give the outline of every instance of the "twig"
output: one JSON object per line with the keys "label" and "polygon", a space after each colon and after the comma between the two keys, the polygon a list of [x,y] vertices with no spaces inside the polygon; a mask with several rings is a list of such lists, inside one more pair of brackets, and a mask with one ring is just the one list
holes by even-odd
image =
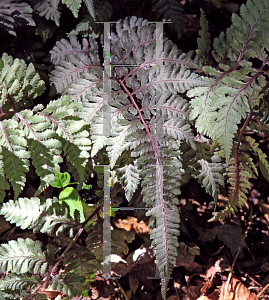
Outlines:
{"label": "twig", "polygon": [[231,279],[235,264],[237,260],[243,244],[250,228],[253,220],[252,212],[250,216],[251,218],[251,220],[249,222],[246,230],[243,237],[242,238],[236,254],[230,271],[229,274],[226,284],[224,296],[223,300],[225,300],[227,299],[229,286]]}
{"label": "twig", "polygon": [[257,298],[260,298],[265,291],[268,287],[269,285],[269,283],[267,283],[263,289],[258,293]]}

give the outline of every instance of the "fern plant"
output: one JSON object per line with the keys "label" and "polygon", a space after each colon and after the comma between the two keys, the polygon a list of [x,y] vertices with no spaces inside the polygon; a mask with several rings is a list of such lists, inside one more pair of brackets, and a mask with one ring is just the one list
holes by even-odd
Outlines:
{"label": "fern plant", "polygon": [[[209,87],[197,87],[186,93],[191,99],[191,107],[190,118],[195,121],[195,126],[198,132],[206,135],[213,140],[225,159],[228,170],[228,179],[230,184],[229,193],[229,202],[224,210],[212,219],[229,216],[246,203],[247,194],[250,189],[249,178],[255,178],[258,173],[250,153],[255,152],[268,170],[269,166],[264,153],[258,148],[258,144],[247,134],[249,130],[259,130],[263,125],[263,130],[267,130],[267,123],[262,122],[268,89],[268,36],[264,28],[268,27],[269,1],[249,1],[240,7],[240,16],[233,14],[231,27],[227,29],[226,35],[222,32],[219,37],[214,40],[212,55],[216,63],[210,66],[205,65],[202,69],[209,83]],[[209,50],[206,42],[200,53],[204,52],[204,57]]]}
{"label": "fern plant", "polygon": [[[138,184],[137,178],[141,178],[142,192],[144,196],[143,200],[151,209],[148,214],[151,218],[151,226],[155,228],[151,231],[156,239],[156,258],[163,284],[163,296],[165,297],[167,283],[177,256],[177,237],[179,233],[179,212],[177,208],[178,200],[177,196],[180,192],[181,177],[184,172],[182,166],[182,147],[187,144],[192,149],[203,149],[207,143],[194,137],[188,117],[189,109],[186,92],[197,86],[203,87],[208,86],[208,82],[193,71],[199,67],[197,56],[192,52],[184,55],[168,38],[164,39],[164,47],[163,58],[156,59],[156,29],[154,25],[148,25],[148,21],[131,17],[117,23],[111,34],[111,61],[113,66],[113,74],[110,79],[105,75],[104,80],[100,60],[97,54],[97,44],[93,39],[89,39],[88,48],[83,48],[74,37],[58,42],[51,52],[51,57],[56,69],[52,73],[51,80],[55,85],[58,92],[63,93],[83,105],[83,119],[90,124],[92,145],[91,156],[95,156],[103,147],[107,148],[111,169],[115,166],[121,157],[129,152],[128,164],[121,165],[118,170],[119,178],[122,182],[127,196],[130,200]],[[204,177],[201,181],[214,196],[217,192],[218,186],[222,181],[222,175],[212,176],[212,174],[221,169],[221,164],[213,159],[213,154],[207,153],[195,167],[198,176]],[[102,134],[105,109],[104,102],[108,101],[111,112],[111,118],[105,120],[111,124],[111,133],[108,137]],[[111,93],[106,92],[103,87],[104,82],[111,80]],[[162,133],[157,132],[156,122],[160,122]],[[219,169],[213,167],[219,164]]]}
{"label": "fern plant", "polygon": [[[96,269],[100,264],[91,250],[90,246],[86,247],[76,248],[70,252],[70,250],[75,244],[82,231],[78,231],[74,237],[74,231],[79,227],[84,228],[88,222],[87,230],[90,236],[93,229],[97,234],[98,226],[91,218],[100,210],[100,206],[89,216],[85,222],[80,223],[79,218],[79,212],[76,210],[73,218],[70,214],[70,208],[66,203],[60,204],[58,199],[48,199],[42,202],[36,196],[30,199],[26,198],[21,198],[15,202],[11,201],[4,204],[1,209],[1,214],[5,215],[6,219],[15,224],[23,229],[27,228],[31,229],[35,232],[40,232],[53,235],[59,245],[67,245],[66,251],[59,257],[55,259],[55,250],[53,246],[49,244],[46,251],[44,252],[39,241],[34,241],[30,238],[24,239],[13,240],[6,244],[2,244],[0,248],[0,264],[1,270],[14,272],[15,274],[12,273],[0,283],[3,292],[8,293],[11,288],[14,293],[14,299],[19,299],[24,295],[20,288],[26,286],[29,288],[31,285],[35,291],[34,294],[38,292],[44,283],[40,278],[35,276],[38,273],[44,274],[49,271],[46,281],[48,283],[53,276],[52,282],[53,286],[67,295],[67,299],[71,298],[75,295],[80,295],[83,290],[87,288],[87,278],[90,278]],[[66,274],[52,276],[60,262],[66,267]],[[73,237],[73,241],[69,239],[62,239],[61,234],[68,230],[70,237]],[[95,251],[99,247],[95,245]],[[48,269],[51,265],[51,270]]]}
{"label": "fern plant", "polygon": [[30,158],[35,170],[41,181],[40,186],[36,193],[37,194],[44,190],[54,178],[54,172],[60,171],[59,163],[62,162],[61,152],[63,151],[68,161],[75,166],[83,179],[84,176],[84,165],[87,161],[89,156],[88,151],[90,148],[91,142],[88,137],[89,133],[83,129],[84,121],[75,116],[79,110],[79,103],[73,103],[69,97],[63,97],[57,100],[53,101],[44,109],[42,105],[32,106],[33,99],[42,94],[45,88],[43,82],[34,68],[33,64],[26,65],[23,60],[14,59],[6,54],[3,54],[1,61],[1,82],[2,86],[1,95],[0,133],[1,139],[1,157],[1,183],[0,196],[1,202],[4,198],[5,190],[9,190],[9,184],[11,184],[16,199],[24,187],[26,179],[26,174],[29,170]]}
{"label": "fern plant", "polygon": [[[228,206],[215,216],[213,220],[230,215],[245,203],[250,186],[250,178],[255,178],[258,172],[250,153],[256,153],[264,166],[269,170],[269,166],[265,155],[253,138],[248,135],[248,130],[268,130],[268,109],[267,102],[268,80],[268,28],[269,0],[249,0],[241,7],[240,16],[233,14],[231,27],[211,44],[206,17],[202,11],[200,37],[198,41],[198,50],[183,54],[171,40],[162,37],[154,24],[137,17],[128,17],[112,25],[110,37],[110,56],[111,74],[104,73],[100,39],[85,36],[90,27],[89,23],[80,24],[68,38],[59,40],[50,52],[54,68],[49,79],[60,95],[59,99],[50,102],[45,109],[41,104],[34,106],[33,99],[41,95],[45,89],[44,84],[32,65],[4,54],[0,62],[1,79],[0,136],[0,197],[4,200],[6,190],[13,189],[15,198],[3,204],[0,212],[9,221],[24,229],[50,234],[57,240],[63,232],[68,232],[69,238],[62,255],[55,258],[52,246],[43,253],[39,242],[28,239],[13,241],[0,246],[0,268],[16,273],[3,280],[3,298],[20,299],[25,291],[18,291],[22,286],[36,286],[35,294],[40,288],[41,282],[36,283],[36,271],[46,272],[49,264],[52,268],[46,282],[52,279],[54,287],[65,292],[68,298],[82,293],[96,268],[101,268],[101,250],[102,224],[98,206],[85,221],[80,219],[78,211],[70,211],[70,207],[56,198],[46,199],[39,195],[55,178],[54,173],[60,171],[60,163],[64,160],[78,182],[85,182],[93,171],[92,162],[106,151],[111,169],[115,170],[129,201],[133,198],[135,191],[141,186],[144,203],[149,209],[151,236],[156,247],[156,261],[162,283],[162,295],[165,300],[168,282],[178,255],[180,218],[178,204],[181,185],[194,176],[216,201],[220,185],[224,184],[225,171],[230,185]],[[33,168],[40,179],[40,185],[34,197],[17,199],[24,187],[29,167]],[[76,16],[81,1],[61,1],[67,4]],[[83,230],[87,230],[86,244],[78,248],[76,243]],[[65,267],[65,274],[52,276],[60,263]],[[82,32],[84,37],[81,43],[74,33]],[[41,1],[53,3],[55,12],[60,1]],[[57,23],[58,17],[47,14],[47,18],[52,19]],[[154,1],[157,10],[163,1]],[[126,246],[125,242],[133,237],[126,237],[122,243]],[[110,129],[108,133],[103,132],[105,127]]]}

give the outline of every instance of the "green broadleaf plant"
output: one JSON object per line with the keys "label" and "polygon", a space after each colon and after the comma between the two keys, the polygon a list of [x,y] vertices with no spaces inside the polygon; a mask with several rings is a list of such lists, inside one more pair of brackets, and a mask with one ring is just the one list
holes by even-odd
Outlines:
{"label": "green broadleaf plant", "polygon": [[[60,192],[59,197],[59,203],[65,202],[69,207],[70,211],[70,215],[74,218],[74,213],[76,209],[79,213],[81,222],[85,221],[84,211],[84,207],[85,203],[82,200],[78,192],[75,188],[69,186],[67,185],[77,184],[76,182],[72,183],[70,183],[71,175],[67,172],[63,173],[59,172],[55,172],[55,180],[49,184],[51,185],[51,186],[64,189]],[[89,189],[93,186],[85,184],[83,186],[84,189]]]}

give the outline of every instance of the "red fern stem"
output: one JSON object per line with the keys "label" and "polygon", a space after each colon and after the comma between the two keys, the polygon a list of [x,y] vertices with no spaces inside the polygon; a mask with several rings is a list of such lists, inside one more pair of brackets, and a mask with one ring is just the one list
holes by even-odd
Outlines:
{"label": "red fern stem", "polygon": [[241,141],[246,127],[251,119],[253,111],[253,109],[251,109],[249,114],[243,126],[240,130],[238,142],[236,150],[236,155],[235,159],[236,161],[235,165],[236,169],[236,176],[235,187],[231,203],[231,205],[232,207],[235,203],[239,193],[239,150]]}

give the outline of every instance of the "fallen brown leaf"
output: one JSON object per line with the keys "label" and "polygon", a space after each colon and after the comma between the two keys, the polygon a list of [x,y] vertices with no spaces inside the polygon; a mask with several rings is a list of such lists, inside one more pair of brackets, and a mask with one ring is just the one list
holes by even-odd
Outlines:
{"label": "fallen brown leaf", "polygon": [[198,298],[196,299],[199,300],[218,300],[219,298],[219,292],[220,291],[216,290],[214,292],[209,295],[205,296],[201,296]]}
{"label": "fallen brown leaf", "polygon": [[53,290],[51,286],[49,287],[44,290],[41,290],[37,293],[41,294],[45,294],[49,300],[50,299],[53,300],[60,294],[59,291],[55,290]]}
{"label": "fallen brown leaf", "polygon": [[118,228],[122,228],[126,230],[127,231],[133,231],[137,233],[144,234],[149,234],[150,232],[150,230],[148,226],[148,223],[145,223],[142,219],[138,224],[137,220],[138,219],[134,217],[130,217],[126,219],[118,219],[114,218],[113,220],[113,224]]}
{"label": "fallen brown leaf", "polygon": [[[232,278],[229,286],[228,293],[226,300],[258,300],[258,297],[257,299],[256,295],[249,291],[247,287],[242,284],[237,278],[233,277]],[[226,281],[222,286],[219,300],[224,300],[224,296],[226,283]]]}

